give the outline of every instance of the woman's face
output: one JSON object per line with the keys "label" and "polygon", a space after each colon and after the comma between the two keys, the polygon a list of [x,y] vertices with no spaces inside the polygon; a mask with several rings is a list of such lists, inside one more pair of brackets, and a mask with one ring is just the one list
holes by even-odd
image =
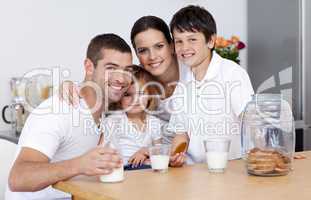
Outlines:
{"label": "woman's face", "polygon": [[137,34],[134,39],[135,44],[136,48],[135,50],[138,58],[143,67],[154,76],[159,76],[164,74],[172,64],[174,57],[174,49],[173,44],[169,44],[162,32],[155,29],[147,29],[147,30]]}
{"label": "woman's face", "polygon": [[148,103],[148,95],[144,95],[146,94],[142,91],[137,89],[138,88],[133,85],[131,85],[126,94],[122,97],[121,101],[121,105],[122,109],[126,111],[128,113],[139,113],[143,112],[146,108]]}

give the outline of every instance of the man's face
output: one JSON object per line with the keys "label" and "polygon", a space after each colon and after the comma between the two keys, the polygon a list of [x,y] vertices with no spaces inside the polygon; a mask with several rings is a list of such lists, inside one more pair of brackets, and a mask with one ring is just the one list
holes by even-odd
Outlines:
{"label": "man's face", "polygon": [[102,59],[98,60],[98,61],[93,74],[93,81],[97,83],[104,93],[105,97],[110,102],[117,102],[121,99],[123,95],[127,90],[132,80],[131,74],[129,73],[131,69],[132,61],[132,57],[131,53],[123,53],[117,50],[109,49],[103,49],[102,52]]}
{"label": "man's face", "polygon": [[173,32],[174,41],[175,45],[175,49],[177,56],[178,60],[183,63],[190,67],[191,67],[192,70],[199,66],[207,59],[211,56],[211,48],[210,50],[209,45],[206,41],[203,33],[199,32],[191,32],[183,31],[185,32],[180,32],[175,29]]}

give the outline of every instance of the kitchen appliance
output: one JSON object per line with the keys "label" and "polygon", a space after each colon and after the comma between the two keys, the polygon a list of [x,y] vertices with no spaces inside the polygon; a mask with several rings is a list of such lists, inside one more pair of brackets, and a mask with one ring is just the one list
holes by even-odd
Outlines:
{"label": "kitchen appliance", "polygon": [[12,98],[10,104],[3,107],[2,112],[2,118],[5,123],[10,124],[13,132],[17,135],[21,134],[22,129],[30,111],[27,109],[37,107],[42,101],[49,97],[51,93],[50,81],[49,77],[43,76],[36,76],[31,78],[19,77],[13,77],[10,81],[11,94]]}
{"label": "kitchen appliance", "polygon": [[[12,131],[17,135],[19,135],[22,130],[23,127],[25,122],[28,115],[28,112],[26,112],[22,103],[12,103],[12,104],[4,106],[4,107],[2,110],[2,118],[5,123],[10,124],[11,124],[12,128]],[[10,119],[12,120],[7,119],[6,114],[6,110],[10,110]]]}
{"label": "kitchen appliance", "polygon": [[247,69],[253,86],[256,93],[281,93],[286,100],[290,103],[295,121],[296,135],[296,151],[301,151],[311,149],[311,87],[311,79],[306,78],[311,76],[311,1],[307,0],[247,0],[248,14],[247,13],[248,26],[248,39],[247,43],[248,55],[248,62]]}
{"label": "kitchen appliance", "polygon": [[[10,81],[11,94],[12,96],[11,104],[4,106],[2,110],[2,118],[5,123],[10,124],[13,132],[18,135],[21,131],[23,127],[28,114],[24,107],[25,99],[25,88],[27,81],[25,78],[19,77],[13,77]],[[8,112],[10,114],[5,114]]]}

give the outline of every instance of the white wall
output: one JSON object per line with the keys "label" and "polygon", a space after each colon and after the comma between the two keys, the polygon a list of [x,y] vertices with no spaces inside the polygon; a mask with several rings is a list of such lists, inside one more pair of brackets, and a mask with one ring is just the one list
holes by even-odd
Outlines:
{"label": "white wall", "polygon": [[[244,41],[246,41],[246,0],[237,0],[233,1],[223,0],[159,0],[155,1],[137,0],[126,1],[118,0],[91,0],[87,1],[69,0],[64,1],[60,0],[0,0],[0,22],[1,26],[0,39],[0,59],[1,63],[0,84],[0,108],[9,103],[10,99],[9,81],[12,76],[21,76],[28,71],[34,68],[41,67],[45,67],[60,66],[71,71],[70,79],[78,81],[83,78],[83,61],[88,43],[91,38],[97,34],[107,32],[113,32],[118,34],[130,42],[129,36],[131,27],[136,19],[144,15],[156,15],[162,18],[168,23],[174,12],[184,6],[190,4],[196,4],[204,6],[214,15],[218,26],[218,33],[226,37],[236,34]],[[0,131],[11,128],[4,123],[1,118],[0,123]],[[242,66],[245,66],[246,60],[246,49],[242,54]]]}

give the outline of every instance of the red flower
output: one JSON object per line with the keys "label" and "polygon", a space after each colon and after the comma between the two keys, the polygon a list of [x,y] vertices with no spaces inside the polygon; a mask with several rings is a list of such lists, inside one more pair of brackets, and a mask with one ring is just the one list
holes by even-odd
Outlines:
{"label": "red flower", "polygon": [[240,50],[244,48],[246,47],[244,46],[246,46],[243,42],[239,41],[237,47],[238,50]]}

